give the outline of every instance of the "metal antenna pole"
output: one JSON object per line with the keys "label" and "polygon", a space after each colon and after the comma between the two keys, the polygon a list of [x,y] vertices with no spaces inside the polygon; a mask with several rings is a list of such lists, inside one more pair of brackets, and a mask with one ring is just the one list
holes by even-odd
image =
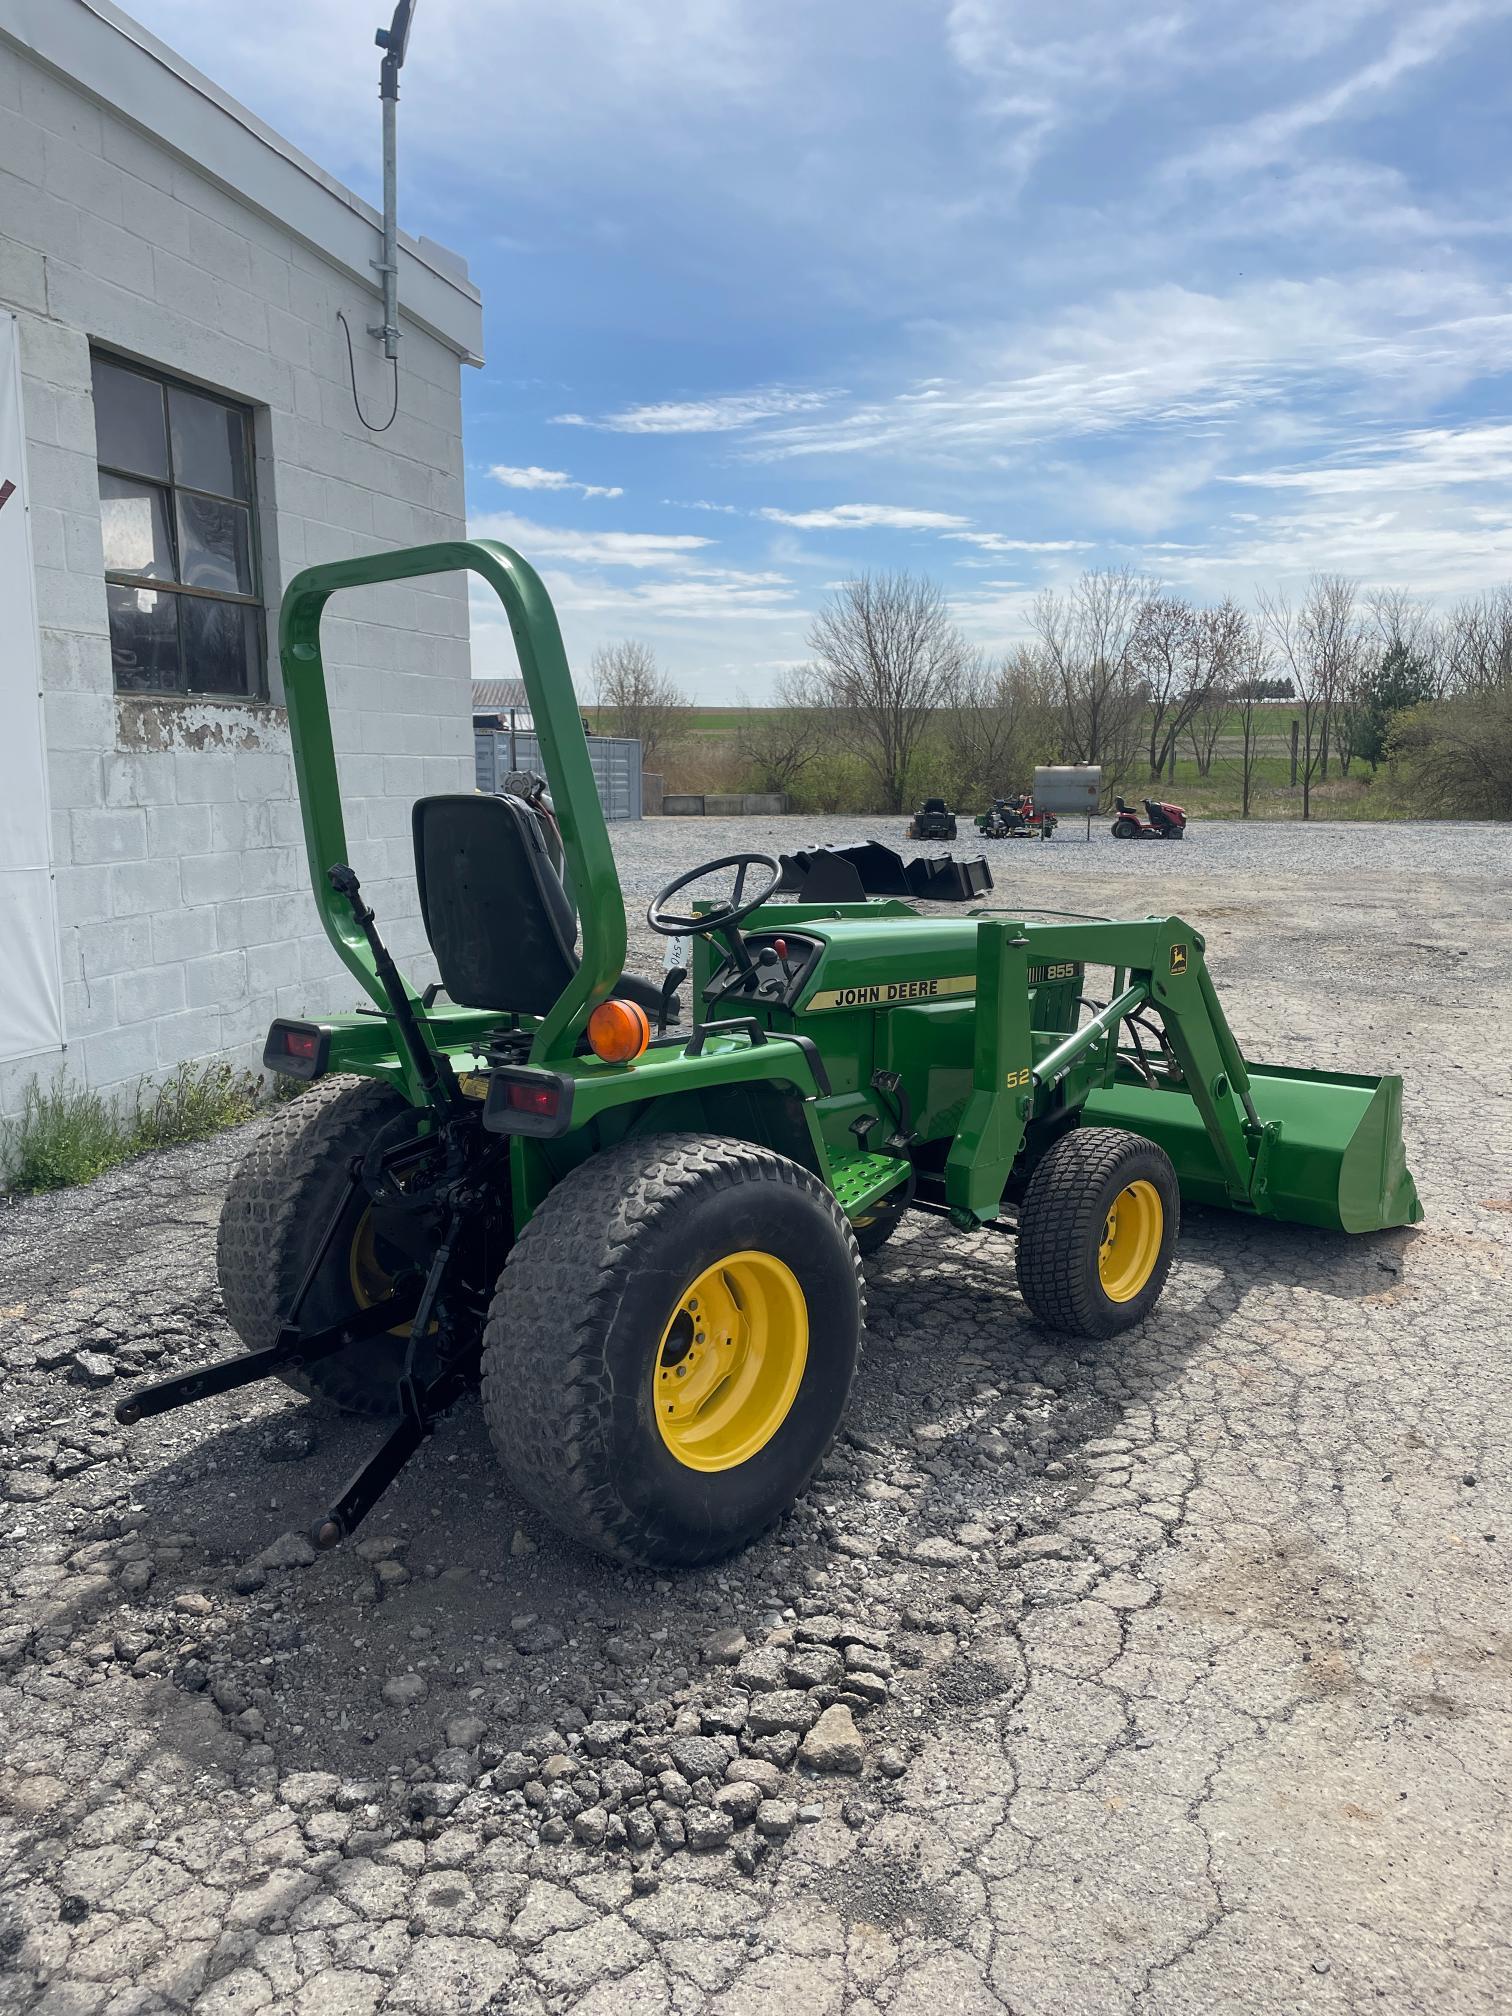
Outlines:
{"label": "metal antenna pole", "polygon": [[397,359],[400,336],[398,321],[396,110],[398,99],[398,66],[387,56],[381,67],[380,93],[382,109],[383,179],[383,245],[381,261],[372,262],[382,278],[383,318],[381,325],[370,325],[368,333],[382,337],[386,358]]}
{"label": "metal antenna pole", "polygon": [[398,0],[389,29],[376,31],[375,44],[385,52],[380,72],[380,96],[382,107],[383,180],[383,247],[381,260],[372,262],[382,281],[383,322],[369,327],[369,333],[382,338],[386,358],[397,360],[400,335],[398,312],[396,111],[399,94],[399,71],[404,63],[416,0]]}

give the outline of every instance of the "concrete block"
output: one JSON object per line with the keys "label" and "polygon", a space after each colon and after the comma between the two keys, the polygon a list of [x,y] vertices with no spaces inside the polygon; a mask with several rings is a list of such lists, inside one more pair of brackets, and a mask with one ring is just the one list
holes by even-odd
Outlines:
{"label": "concrete block", "polygon": [[283,750],[246,751],[237,756],[235,777],[237,797],[243,801],[256,802],[290,797],[293,791],[292,757]]}
{"label": "concrete block", "polygon": [[158,1063],[161,1067],[172,1068],[182,1063],[215,1058],[221,1046],[221,1018],[217,1010],[201,1008],[168,1017],[155,1024]]}
{"label": "concrete block", "polygon": [[[71,388],[92,396],[92,384],[89,343],[85,325],[69,326],[59,321],[23,316],[20,320],[20,344],[22,367],[25,374],[44,380],[55,387]],[[3,183],[0,183],[0,214],[3,214]]]}
{"label": "concrete block", "polygon": [[149,1023],[103,1031],[69,1047],[70,1071],[98,1089],[130,1086],[156,1069],[159,1063],[158,1048],[153,1025]]}
{"label": "concrete block", "polygon": [[79,978],[86,979],[131,973],[154,964],[152,919],[146,915],[105,922],[81,924],[70,935],[77,941]]}
{"label": "concrete block", "polygon": [[138,751],[110,751],[104,758],[105,803],[114,807],[162,808],[173,804],[176,786],[172,752]]}
{"label": "concrete block", "polygon": [[139,235],[130,218],[124,223],[84,212],[80,225],[80,262],[92,273],[128,291],[150,299],[155,298],[153,248],[150,242]]}
{"label": "concrete block", "polygon": [[190,1008],[212,1007],[222,1011],[240,1005],[246,1001],[248,990],[247,954],[239,949],[189,961],[184,968],[185,1000]]}
{"label": "concrete block", "polygon": [[103,639],[108,637],[108,616],[103,573],[81,575],[62,568],[39,566],[35,570],[35,587],[39,624],[96,635]]}
{"label": "concrete block", "polygon": [[294,850],[266,847],[248,853],[243,859],[243,879],[245,892],[248,896],[271,894],[289,895],[304,886],[304,856]]}
{"label": "concrete block", "polygon": [[93,634],[42,626],[40,636],[43,689],[50,693],[89,693],[106,699],[109,708],[110,727],[99,746],[112,746],[115,740],[113,674],[107,633]]}
{"label": "concrete block", "polygon": [[246,948],[280,940],[287,935],[288,896],[244,897],[236,906],[227,905],[222,911],[218,924],[220,945],[226,949]]}
{"label": "concrete block", "polygon": [[144,195],[153,192],[165,194],[172,189],[173,161],[159,143],[106,112],[102,124],[101,140],[103,155],[137,182],[149,184],[149,190],[127,187],[124,198],[126,215],[132,216],[139,212]]}
{"label": "concrete block", "polygon": [[179,871],[177,863],[150,861],[115,863],[106,870],[110,880],[111,913],[117,917],[156,911],[174,906],[180,901]]}
{"label": "concrete block", "polygon": [[98,753],[113,746],[115,734],[115,708],[113,698],[107,694],[63,692],[46,692],[43,700],[45,733],[50,750],[82,750]]}
{"label": "concrete block", "polygon": [[157,806],[149,809],[146,815],[147,849],[152,858],[178,858],[199,855],[212,851],[212,812],[215,808],[202,804]]}
{"label": "concrete block", "polygon": [[151,961],[157,964],[192,961],[213,953],[217,948],[217,922],[215,908],[209,904],[198,907],[181,907],[159,913],[151,918]]}
{"label": "concrete block", "polygon": [[98,755],[85,751],[55,750],[48,753],[48,786],[50,802],[54,811],[67,811],[98,806],[101,801],[102,760]]}
{"label": "concrete block", "polygon": [[[0,241],[0,299],[9,307],[46,312],[46,285],[44,259],[41,250],[6,239]],[[27,399],[28,424],[31,425],[31,402]]]}
{"label": "concrete block", "polygon": [[[178,863],[178,874],[183,903],[187,905],[216,904],[232,905],[242,894],[242,863],[238,854],[209,853],[204,855],[184,857]],[[226,917],[218,919],[219,943],[239,942],[225,938]]]}
{"label": "concrete block", "polygon": [[184,968],[179,964],[146,968],[116,977],[116,989],[119,1017],[122,1025],[152,1021],[184,1009],[186,996]]}
{"label": "concrete block", "polygon": [[65,1026],[71,1042],[115,1028],[118,1019],[114,979],[108,977],[92,980],[65,982],[63,992]]}
{"label": "concrete block", "polygon": [[237,797],[237,756],[231,751],[211,749],[174,751],[174,763],[177,801],[181,804],[231,802]]}
{"label": "concrete block", "polygon": [[300,941],[291,937],[277,941],[258,945],[247,953],[247,984],[252,994],[259,997],[275,992],[282,987],[302,982],[303,977]]}
{"label": "concrete block", "polygon": [[81,867],[57,866],[54,876],[54,889],[60,924],[65,927],[109,920],[112,914],[109,868],[101,866]]}
{"label": "concrete block", "polygon": [[102,115],[95,103],[66,80],[28,61],[21,66],[20,104],[23,115],[37,126],[97,155],[102,153]]}
{"label": "concrete block", "polygon": [[62,514],[67,566],[75,573],[87,577],[97,577],[104,573],[104,561],[101,518],[97,508],[88,512],[66,512]]}
{"label": "concrete block", "polygon": [[147,852],[147,830],[145,814],[140,810],[93,810],[69,813],[69,860],[79,865],[109,861],[134,861],[144,859]]}

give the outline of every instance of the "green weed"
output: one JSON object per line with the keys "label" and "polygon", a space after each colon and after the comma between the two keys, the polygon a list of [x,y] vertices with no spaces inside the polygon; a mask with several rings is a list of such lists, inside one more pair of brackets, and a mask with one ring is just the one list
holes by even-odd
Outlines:
{"label": "green weed", "polygon": [[252,1117],[264,1093],[261,1077],[223,1063],[181,1065],[163,1085],[141,1081],[129,1096],[113,1098],[59,1075],[47,1086],[34,1078],[25,1090],[21,1115],[0,1132],[0,1173],[12,1193],[36,1193],[85,1183],[143,1152],[203,1139]]}

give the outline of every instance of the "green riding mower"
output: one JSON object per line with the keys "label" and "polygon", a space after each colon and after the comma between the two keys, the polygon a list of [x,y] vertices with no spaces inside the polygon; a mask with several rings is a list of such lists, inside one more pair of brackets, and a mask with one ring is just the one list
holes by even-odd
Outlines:
{"label": "green riding mower", "polygon": [[[692,970],[653,982],[627,973],[623,901],[554,610],[533,568],[504,545],[462,541],[316,567],[295,578],[283,602],[280,648],[312,882],[325,931],[374,1006],[316,1020],[274,1022],[264,1056],[271,1069],[313,1083],[266,1125],[230,1187],[219,1228],[219,1281],[243,1354],[138,1390],[117,1411],[126,1424],[269,1375],[386,1423],[385,1437],[312,1530],[322,1548],[350,1533],[450,1403],[475,1386],[508,1477],[545,1516],[590,1547],[629,1564],[698,1564],[751,1541],[802,1494],[836,1432],[856,1367],[864,1314],[860,1261],[913,1213],[942,1233],[986,1227],[1015,1237],[1018,1285],[1033,1319],[1084,1338],[1108,1338],[1143,1321],[1163,1291],[1184,1199],[1341,1232],[1366,1232],[1421,1217],[1400,1134],[1400,1080],[1247,1065],[1220,1009],[1196,930],[1176,917],[1101,923],[986,912],[926,917],[903,901],[774,902],[779,862],[750,852],[711,862],[663,888],[647,912],[653,931],[692,941]],[[338,591],[457,569],[472,569],[497,591],[511,621],[564,855],[560,876],[536,811],[517,796],[437,795],[412,810],[419,901],[440,982],[421,993],[395,966],[348,857],[321,654],[321,611]],[[670,1028],[681,984],[690,985],[691,1029]]]}

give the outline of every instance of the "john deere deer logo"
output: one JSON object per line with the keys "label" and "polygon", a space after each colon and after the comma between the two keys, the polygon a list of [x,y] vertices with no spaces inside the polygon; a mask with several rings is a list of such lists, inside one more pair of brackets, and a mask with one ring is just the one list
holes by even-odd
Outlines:
{"label": "john deere deer logo", "polygon": [[1184,943],[1176,943],[1170,947],[1170,973],[1174,976],[1185,975],[1188,969],[1188,946]]}

